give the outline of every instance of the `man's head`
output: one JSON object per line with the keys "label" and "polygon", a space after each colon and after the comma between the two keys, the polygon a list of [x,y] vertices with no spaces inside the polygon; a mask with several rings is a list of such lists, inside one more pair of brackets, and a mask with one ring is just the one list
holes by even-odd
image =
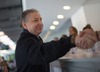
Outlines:
{"label": "man's head", "polygon": [[21,18],[21,23],[23,28],[26,29],[31,33],[37,36],[40,36],[38,35],[42,32],[43,26],[42,19],[40,13],[35,9],[30,9],[26,10],[22,13]]}

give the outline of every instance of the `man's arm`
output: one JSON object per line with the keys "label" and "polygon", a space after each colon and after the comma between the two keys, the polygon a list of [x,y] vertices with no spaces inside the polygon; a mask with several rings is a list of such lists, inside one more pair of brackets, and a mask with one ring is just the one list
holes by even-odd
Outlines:
{"label": "man's arm", "polygon": [[27,51],[29,63],[34,64],[40,64],[49,63],[63,56],[69,51],[71,47],[76,46],[71,43],[69,38],[64,39],[66,38],[62,38],[58,41],[53,41],[45,43],[41,43],[35,42],[32,40],[27,40],[25,45],[27,45],[24,47],[27,47]]}

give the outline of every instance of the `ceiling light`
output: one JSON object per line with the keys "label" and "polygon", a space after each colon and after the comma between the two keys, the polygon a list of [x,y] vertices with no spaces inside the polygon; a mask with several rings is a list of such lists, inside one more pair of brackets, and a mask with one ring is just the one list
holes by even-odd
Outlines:
{"label": "ceiling light", "polygon": [[51,27],[50,25],[50,29],[53,30],[56,28],[53,24]]}
{"label": "ceiling light", "polygon": [[58,25],[60,23],[57,21],[53,21],[54,26],[55,25]]}
{"label": "ceiling light", "polygon": [[59,19],[63,19],[65,17],[62,15],[58,15],[57,18]]}
{"label": "ceiling light", "polygon": [[63,6],[64,11],[65,10],[68,10],[72,8],[69,6]]}

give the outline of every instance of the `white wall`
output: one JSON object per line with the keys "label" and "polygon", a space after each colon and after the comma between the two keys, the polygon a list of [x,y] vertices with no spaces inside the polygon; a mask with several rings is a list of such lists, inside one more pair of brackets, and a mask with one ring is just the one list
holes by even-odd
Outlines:
{"label": "white wall", "polygon": [[71,17],[72,25],[77,28],[78,31],[82,31],[83,27],[86,26],[87,23],[84,11],[83,7],[79,7],[81,8]]}
{"label": "white wall", "polygon": [[23,11],[27,9],[26,5],[27,7],[26,3],[26,0],[22,0],[22,6],[23,4],[22,8],[23,6]]}
{"label": "white wall", "polygon": [[94,30],[100,30],[100,0],[89,0],[83,5],[84,6],[80,8],[71,18],[73,26],[75,26],[79,31],[82,30],[83,27],[87,24],[91,24],[91,26],[92,26]]}
{"label": "white wall", "polygon": [[86,17],[87,23],[90,23],[94,30],[100,30],[100,0],[90,0],[86,3],[85,4],[84,6],[83,6]]}

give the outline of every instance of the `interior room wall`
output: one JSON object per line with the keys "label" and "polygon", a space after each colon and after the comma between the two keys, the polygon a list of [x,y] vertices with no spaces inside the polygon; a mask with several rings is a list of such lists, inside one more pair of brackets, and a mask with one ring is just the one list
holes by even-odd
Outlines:
{"label": "interior room wall", "polygon": [[83,7],[79,7],[81,8],[73,14],[71,18],[72,24],[73,26],[77,28],[78,31],[82,31],[83,27],[86,26],[87,22],[86,18]]}
{"label": "interior room wall", "polygon": [[90,23],[94,30],[100,30],[100,0],[88,0],[83,6],[86,18],[88,24],[89,23]]}

